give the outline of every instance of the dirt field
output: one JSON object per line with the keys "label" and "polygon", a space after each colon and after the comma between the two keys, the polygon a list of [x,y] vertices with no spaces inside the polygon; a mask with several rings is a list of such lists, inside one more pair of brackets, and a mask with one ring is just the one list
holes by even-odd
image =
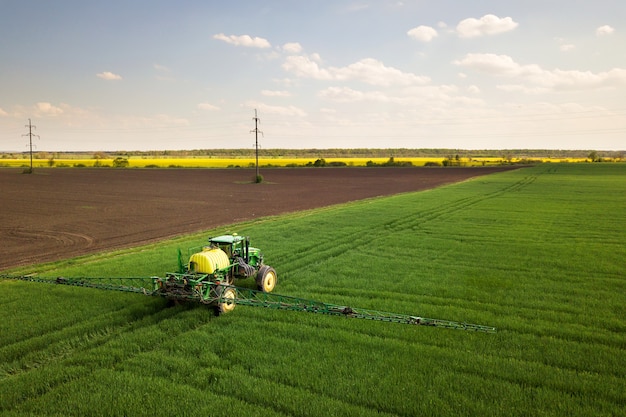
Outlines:
{"label": "dirt field", "polygon": [[0,169],[0,270],[12,267],[56,260],[113,249],[134,246],[162,239],[261,217],[325,206],[373,197],[427,189],[477,176],[510,169],[511,167],[488,168],[320,168],[266,169],[261,171],[265,181],[261,184],[251,183],[255,170],[173,169],[138,170],[132,169],[37,169],[33,175],[23,175],[20,169]]}

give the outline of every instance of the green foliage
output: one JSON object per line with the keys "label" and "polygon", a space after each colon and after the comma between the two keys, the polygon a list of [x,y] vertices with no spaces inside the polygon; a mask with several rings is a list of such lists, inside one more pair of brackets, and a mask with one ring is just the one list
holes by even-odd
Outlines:
{"label": "green foliage", "polygon": [[386,162],[379,164],[376,163],[372,161],[371,160],[366,162],[366,166],[369,167],[375,167],[379,166],[388,167],[409,167],[413,166],[412,162],[408,161],[395,161],[395,157],[390,157]]}
{"label": "green foliage", "polygon": [[424,164],[425,167],[438,167],[442,166],[442,163],[435,161],[429,161]]}
{"label": "green foliage", "polygon": [[626,398],[623,371],[626,367],[626,280],[624,273],[626,216],[626,166],[619,164],[543,164],[422,192],[370,200],[240,224],[159,244],[39,267],[48,276],[150,276],[176,270],[178,246],[184,249],[206,242],[206,236],[232,232],[249,235],[279,274],[278,293],[373,309],[497,326],[496,335],[382,323],[238,306],[233,313],[215,319],[202,305],[165,308],[165,301],[132,294],[11,281],[0,282],[3,297],[0,331],[0,415],[72,415],[353,416],[525,416],[529,415],[558,416],[621,415]]}
{"label": "green foliage", "polygon": [[123,168],[128,167],[129,163],[128,159],[126,158],[120,157],[116,157],[113,161],[112,163],[114,168]]}
{"label": "green foliage", "polygon": [[[615,151],[532,149],[473,149],[419,148],[363,148],[295,149],[269,148],[263,150],[263,156],[268,157],[281,157],[318,158],[320,154],[330,158],[350,157],[355,158],[378,158],[391,156],[400,157],[446,157],[451,155],[457,155],[461,158],[476,157],[494,157],[527,158],[539,160],[550,157],[555,158],[587,158],[593,152],[597,156],[607,159],[624,160],[625,150]],[[93,154],[81,152],[69,152],[55,153],[55,158],[83,156],[96,159],[106,159],[113,155],[123,155],[127,157],[157,157],[161,156],[174,157],[204,156],[228,158],[247,157],[254,155],[254,150],[249,148],[237,149],[222,149],[168,150],[134,151],[99,152]],[[0,158],[12,158],[19,154],[3,153]]]}
{"label": "green foliage", "polygon": [[313,166],[318,167],[323,167],[327,165],[327,163],[325,159],[323,158],[318,158],[313,164]]}
{"label": "green foliage", "polygon": [[290,167],[304,166],[309,167],[343,167],[348,166],[348,164],[342,161],[331,161],[329,162],[325,160],[327,159],[322,158],[318,158],[313,162],[309,162],[305,165],[291,164],[287,165]]}

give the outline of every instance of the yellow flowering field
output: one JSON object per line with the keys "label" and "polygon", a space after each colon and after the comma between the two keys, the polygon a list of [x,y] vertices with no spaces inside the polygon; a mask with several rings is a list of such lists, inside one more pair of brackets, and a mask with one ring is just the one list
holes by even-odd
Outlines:
{"label": "yellow flowering field", "polygon": [[[127,158],[129,168],[166,168],[170,167],[193,168],[209,168],[250,167],[255,166],[255,158],[222,158],[200,157],[131,157]],[[114,165],[114,158],[103,158],[99,159],[89,158],[61,158],[57,159],[33,159],[33,168],[58,167],[110,167]],[[314,164],[317,158],[259,158],[259,166],[268,166],[285,167],[292,166],[303,166]],[[362,157],[346,158],[324,158],[326,164],[339,163],[344,163],[349,166],[365,166],[369,163],[381,165],[389,161],[389,158],[366,158]],[[504,158],[498,157],[477,157],[475,158],[462,158],[453,161],[455,165],[470,166],[495,165],[502,163]],[[440,157],[405,157],[403,158],[393,158],[395,163],[409,162],[414,166],[423,166],[428,163],[437,163],[442,164],[446,158]],[[29,158],[0,159],[0,167],[26,167],[30,166]],[[533,158],[532,161],[551,162],[585,162],[586,158]],[[511,158],[510,163],[520,162],[520,158]]]}

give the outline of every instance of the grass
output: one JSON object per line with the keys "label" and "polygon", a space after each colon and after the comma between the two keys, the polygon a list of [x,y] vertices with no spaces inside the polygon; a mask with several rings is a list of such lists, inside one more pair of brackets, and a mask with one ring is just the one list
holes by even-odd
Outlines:
{"label": "grass", "polygon": [[0,282],[4,295],[0,308],[5,318],[0,324],[0,414],[11,416],[34,415],[114,415],[411,416],[419,415],[440,416],[557,416],[622,415],[626,401],[624,373],[626,366],[626,279],[624,274],[626,215],[626,164],[549,164],[483,177],[425,192],[399,195],[255,221],[155,245],[25,269],[42,271],[47,276],[148,276],[176,269],[176,248],[197,246],[209,235],[234,231],[250,236],[279,274],[277,293],[366,308],[497,326],[496,335],[354,320],[239,306],[234,312],[216,319],[200,305],[165,308],[163,300],[132,294],[11,281]]}

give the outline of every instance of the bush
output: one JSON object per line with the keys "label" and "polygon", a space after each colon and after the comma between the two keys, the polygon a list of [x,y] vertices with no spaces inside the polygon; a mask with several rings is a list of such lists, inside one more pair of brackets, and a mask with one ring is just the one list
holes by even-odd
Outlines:
{"label": "bush", "polygon": [[118,157],[113,160],[113,167],[118,168],[124,168],[129,166],[129,162],[128,159],[120,157]]}

